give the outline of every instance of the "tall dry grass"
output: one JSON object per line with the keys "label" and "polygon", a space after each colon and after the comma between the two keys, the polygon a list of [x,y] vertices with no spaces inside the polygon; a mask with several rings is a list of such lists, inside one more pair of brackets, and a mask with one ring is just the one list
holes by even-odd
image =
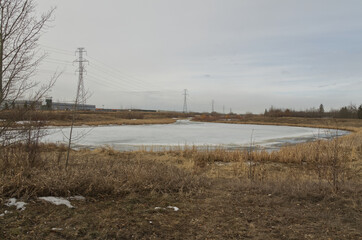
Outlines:
{"label": "tall dry grass", "polygon": [[71,163],[66,171],[64,167],[65,148],[53,147],[44,151],[48,147],[43,145],[43,151],[37,160],[37,164],[33,165],[29,165],[24,157],[27,153],[23,145],[12,146],[7,153],[8,155],[5,162],[3,153],[0,163],[1,176],[0,179],[1,185],[0,192],[0,196],[5,197],[15,197],[30,198],[36,196],[45,196],[49,195],[58,196],[67,196],[79,194],[86,196],[104,196],[109,195],[116,196],[128,194],[134,192],[141,194],[156,193],[170,193],[191,194],[198,191],[208,184],[204,178],[194,175],[187,171],[163,162],[159,162],[149,158],[141,158],[136,153],[131,159],[126,155],[120,155],[113,150],[105,149],[94,151],[83,150],[77,152],[73,152]]}
{"label": "tall dry grass", "polygon": [[[282,147],[279,151],[253,150],[248,149],[231,151],[221,148],[200,150],[195,147],[187,147],[170,150],[168,154],[181,157],[188,159],[192,159],[192,168],[197,172],[208,172],[209,176],[220,176],[220,171],[215,169],[220,169],[220,165],[228,166],[228,171],[222,176],[227,177],[234,176],[243,179],[249,179],[254,181],[271,182],[287,182],[291,180],[295,182],[305,182],[314,183],[321,187],[329,187],[336,191],[343,185],[351,183],[355,185],[361,182],[362,176],[362,131],[341,137],[337,137],[330,140],[316,140],[318,141]],[[205,171],[208,167],[211,171]]]}
{"label": "tall dry grass", "polygon": [[194,121],[209,122],[213,122],[233,124],[245,124],[268,125],[286,126],[307,127],[319,128],[328,129],[337,129],[353,131],[357,131],[362,127],[362,123],[361,119],[345,119],[323,118],[314,118],[292,117],[269,117],[261,115],[243,115],[245,116],[237,115],[201,115],[193,118]]}
{"label": "tall dry grass", "polygon": [[[105,125],[114,124],[121,125],[126,124],[130,125],[149,124],[168,124],[176,122],[175,118],[184,118],[192,116],[190,114],[186,114],[174,112],[153,112],[131,111],[107,112],[82,111],[78,111],[75,117],[75,125]],[[40,121],[44,121],[47,125],[58,126],[68,126],[71,124],[73,111],[29,111],[24,113],[24,110],[20,109],[16,109],[12,110],[0,111],[0,119],[7,121],[32,121],[35,117]],[[3,124],[1,121],[0,125]]]}
{"label": "tall dry grass", "polygon": [[200,150],[195,147],[181,147],[160,151],[149,151],[119,152],[110,148],[74,151],[68,170],[65,170],[65,148],[53,145],[40,145],[35,158],[29,159],[31,148],[23,144],[12,145],[1,149],[0,158],[0,194],[2,198],[9,197],[28,198],[47,195],[66,196],[79,194],[86,196],[120,196],[132,193],[143,194],[157,193],[186,194],[195,194],[201,191],[207,191],[217,182],[226,188],[231,184],[238,188],[258,188],[266,191],[276,191],[288,194],[292,192],[302,193],[320,191],[337,193],[350,189],[361,190],[362,156],[362,131],[350,135],[327,141],[324,140],[284,147],[275,152],[242,150],[232,151],[221,148]]}

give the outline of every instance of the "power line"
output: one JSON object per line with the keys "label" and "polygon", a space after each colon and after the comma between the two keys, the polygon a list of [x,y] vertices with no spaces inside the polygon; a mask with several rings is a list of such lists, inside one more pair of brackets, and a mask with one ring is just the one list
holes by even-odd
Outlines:
{"label": "power line", "polygon": [[[142,85],[146,84],[153,87],[163,88],[163,86],[160,86],[154,83],[150,83],[138,77],[133,76],[127,73],[125,73],[117,68],[111,66],[103,62],[92,57],[89,58],[93,59],[96,63],[97,62],[104,66],[109,70],[113,71],[113,73],[118,75],[123,77],[122,78],[122,79],[126,79],[125,78]],[[98,66],[100,66],[99,64]]]}
{"label": "power line", "polygon": [[[154,83],[150,83],[138,77],[133,76],[107,64],[93,57],[90,56],[88,57],[95,61],[92,64],[92,66],[96,65],[96,68],[100,71],[109,75],[113,75],[113,77],[142,87],[144,89],[146,84],[150,87],[156,87],[160,89],[164,88],[164,86],[160,86]],[[49,51],[54,53],[59,54],[73,55],[71,51],[53,47],[41,44],[40,45],[41,47],[46,49],[46,51]],[[98,64],[94,63],[96,62],[100,63]]]}
{"label": "power line", "polygon": [[[107,64],[95,58],[87,56],[93,60],[90,68],[88,68],[87,79],[92,82],[98,85],[113,89],[127,90],[128,89],[132,91],[121,91],[125,93],[133,95],[135,94],[139,94],[142,92],[148,92],[153,89],[157,88],[166,90],[164,86],[160,87],[153,83],[150,83],[139,78],[123,72],[118,69]],[[71,64],[71,62],[66,61],[65,57],[59,55],[61,54],[71,56],[75,55],[70,51],[44,45],[40,45],[45,51],[50,52],[52,58],[46,58],[44,62],[53,64],[57,64],[62,65],[65,67]],[[84,79],[80,83],[80,92],[78,102],[81,98],[85,100],[84,91]],[[185,109],[186,113],[188,110],[186,101]],[[82,80],[86,72],[84,71],[82,75]],[[81,73],[80,66],[78,72]],[[157,94],[161,93],[157,90]],[[79,48],[77,52],[79,52]]]}
{"label": "power line", "polygon": [[[92,64],[92,68],[87,71],[87,75],[95,80],[91,82],[95,82],[100,85],[105,85],[104,82],[108,82],[108,86],[112,85],[112,88],[116,87],[121,89],[128,88],[133,88],[141,90],[149,90],[140,84],[136,84],[133,82],[115,75],[104,70]],[[49,59],[43,61],[48,63],[55,64],[61,64],[64,66],[72,64],[69,62],[56,59],[52,59],[48,60]],[[95,72],[91,70],[99,70]],[[98,72],[102,72],[100,73],[98,75]],[[122,81],[117,81],[117,80],[121,80]],[[44,68],[43,71],[44,73]]]}
{"label": "power line", "polygon": [[[101,82],[107,81],[114,86],[116,86],[120,88],[129,87],[138,89],[143,90],[149,90],[140,84],[135,84],[131,81],[112,74],[93,64],[92,63],[93,68],[89,70],[90,71],[86,74]],[[71,62],[55,59],[51,59],[47,58],[44,62],[54,64],[61,64],[64,66],[72,64]],[[103,73],[97,74],[98,73],[92,71],[92,69]],[[115,81],[117,80],[121,80],[123,82]],[[98,79],[102,79],[102,81],[101,81]],[[107,76],[107,78],[104,77]]]}
{"label": "power line", "polygon": [[63,54],[65,54],[74,56],[74,52],[68,50],[62,49],[57,48],[48,46],[47,45],[39,44],[40,47],[44,49],[49,49],[46,51],[51,51],[55,52],[53,51]]}
{"label": "power line", "polygon": [[[146,89],[144,85],[145,84],[141,84],[128,79],[103,69],[99,66],[94,64],[92,64],[92,69],[97,70],[100,72],[102,72],[103,76],[105,74],[114,79],[120,80],[124,82],[126,82],[130,85],[131,85],[144,89]],[[94,72],[91,73],[94,74]]]}
{"label": "power line", "polygon": [[105,81],[109,83],[117,86],[121,88],[132,88],[142,90],[149,90],[145,88],[144,87],[135,85],[131,83],[124,81],[115,81],[116,78],[113,77],[108,75],[108,77],[102,76],[98,74],[93,72],[89,72],[88,74],[89,76],[100,80]]}
{"label": "power line", "polygon": [[[54,71],[53,70],[45,69],[37,69],[37,72],[42,73],[53,73],[54,75]],[[65,71],[61,71],[61,75],[74,75],[74,73],[69,72]]]}
{"label": "power line", "polygon": [[58,60],[46,59],[41,61],[44,62],[53,64],[64,65],[72,65],[72,63],[70,62]]}
{"label": "power line", "polygon": [[[112,90],[119,89],[124,89],[124,86],[118,85],[115,83],[110,82],[106,79],[101,80],[98,78],[91,75],[88,75],[88,81],[92,82],[99,85],[100,86],[111,88]],[[130,95],[143,94],[141,93],[153,92],[151,91],[129,91],[121,90],[123,91],[118,91],[116,92],[121,92]]]}
{"label": "power line", "polygon": [[129,78],[131,78],[136,81],[138,81],[144,83],[145,81],[133,76],[123,72],[118,69],[107,64],[99,60],[92,57],[89,57],[92,59],[104,66],[111,70]]}

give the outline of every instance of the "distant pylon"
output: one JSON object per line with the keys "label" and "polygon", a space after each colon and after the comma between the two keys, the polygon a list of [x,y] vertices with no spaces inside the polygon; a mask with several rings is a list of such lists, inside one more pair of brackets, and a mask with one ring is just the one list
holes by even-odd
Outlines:
{"label": "distant pylon", "polygon": [[84,74],[85,70],[84,65],[85,62],[87,62],[89,61],[83,58],[83,54],[86,53],[85,49],[83,48],[78,48],[76,52],[79,56],[77,60],[73,61],[79,63],[79,66],[77,71],[79,74],[77,91],[75,103],[75,109],[78,107],[76,106],[80,104],[84,105],[86,102],[86,95],[84,87]]}
{"label": "distant pylon", "polygon": [[187,105],[187,98],[188,94],[187,91],[189,90],[185,89],[184,90],[184,94],[183,92],[184,98],[183,113],[187,113],[188,112]]}
{"label": "distant pylon", "polygon": [[212,100],[212,113],[214,113],[214,100]]}

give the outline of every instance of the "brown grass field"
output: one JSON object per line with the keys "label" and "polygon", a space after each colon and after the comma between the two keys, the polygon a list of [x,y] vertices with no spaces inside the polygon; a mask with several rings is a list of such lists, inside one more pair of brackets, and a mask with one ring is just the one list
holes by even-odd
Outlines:
{"label": "brown grass field", "polygon": [[193,118],[194,121],[213,122],[223,123],[238,124],[275,125],[291,126],[304,127],[325,128],[330,129],[336,129],[354,131],[362,127],[362,121],[359,119],[343,119],[335,118],[337,119],[327,118],[308,118],[286,117],[269,117],[261,115],[246,115],[242,116],[238,115],[200,115]]}
{"label": "brown grass field", "polygon": [[[192,115],[174,112],[149,112],[133,111],[111,112],[78,111],[75,115],[74,125],[78,126],[85,125],[95,126],[102,125],[130,125],[153,124],[167,124],[174,123],[176,118],[182,118],[189,117]],[[73,115],[73,111],[25,111],[20,109],[18,110],[1,111],[0,115],[0,119],[15,121],[24,121],[35,120],[42,121],[45,125],[54,126],[71,126]],[[0,123],[0,125],[5,123]]]}
{"label": "brown grass field", "polygon": [[[109,148],[72,151],[69,168],[65,169],[65,147],[52,145],[42,145],[38,147],[39,154],[34,158],[28,146],[18,145],[2,149],[0,159],[0,213],[11,211],[0,218],[0,239],[327,239],[362,239],[362,120],[338,120],[337,128],[353,130],[351,134],[328,141],[324,140],[283,147],[276,152],[256,151],[197,150],[193,146],[161,151],[149,151],[119,152]],[[271,119],[257,120],[258,116],[252,120],[232,120],[227,122],[241,123],[278,124],[282,125],[327,127],[335,123],[324,119]],[[68,197],[82,194],[86,201],[71,201],[75,208],[71,209],[63,205],[58,206],[36,199],[42,196],[55,196]],[[9,197],[15,197],[28,203],[24,212],[4,205]],[[180,210],[176,211],[166,206],[177,206]]]}

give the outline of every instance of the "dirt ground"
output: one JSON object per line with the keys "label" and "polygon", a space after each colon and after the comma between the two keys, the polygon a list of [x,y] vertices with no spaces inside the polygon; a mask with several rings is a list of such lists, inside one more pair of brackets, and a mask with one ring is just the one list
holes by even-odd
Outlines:
{"label": "dirt ground", "polygon": [[[144,196],[135,194],[123,197],[113,198],[88,198],[84,201],[71,201],[76,208],[72,209],[62,206],[57,206],[37,200],[29,203],[24,211],[19,212],[13,209],[11,213],[0,219],[1,226],[0,239],[7,239],[327,239],[361,239],[362,235],[360,196],[356,202],[348,196],[331,196],[326,198],[321,195],[290,196],[265,190],[255,189],[244,189],[241,183],[229,182],[230,186],[226,187],[224,180],[220,180],[212,188],[195,196],[150,195]],[[167,206],[176,206],[181,210],[166,209]],[[166,208],[156,211],[156,207]],[[6,208],[1,207],[1,212]]]}

